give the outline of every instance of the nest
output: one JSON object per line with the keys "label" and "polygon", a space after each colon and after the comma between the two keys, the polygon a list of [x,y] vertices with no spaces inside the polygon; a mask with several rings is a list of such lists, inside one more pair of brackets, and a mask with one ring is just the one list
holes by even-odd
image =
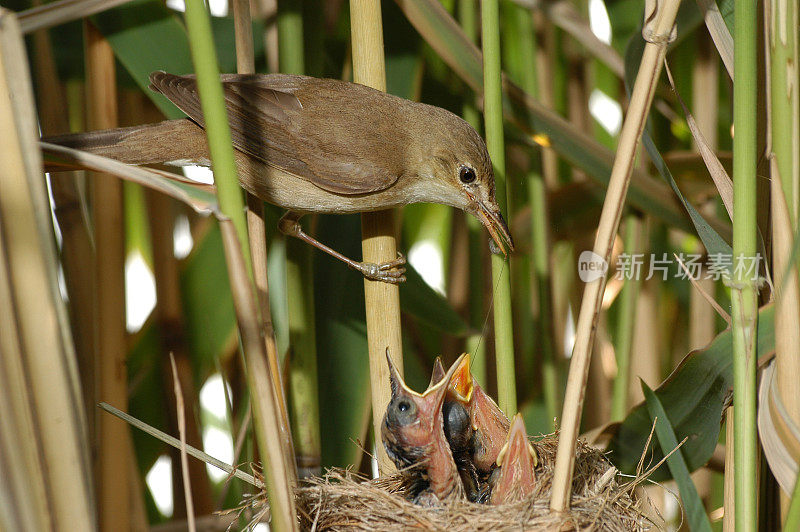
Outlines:
{"label": "nest", "polygon": [[[557,443],[557,435],[549,435],[533,444],[538,454],[537,483],[535,491],[528,499],[513,504],[493,505],[472,503],[466,500],[450,500],[437,507],[425,507],[414,504],[404,497],[405,485],[400,475],[372,480],[366,479],[348,470],[332,469],[325,476],[309,479],[297,492],[298,517],[303,530],[323,531],[334,530],[361,531],[441,530],[449,532],[473,531],[550,530],[564,531],[577,530],[630,531],[648,530],[654,526],[634,490],[642,480],[641,476],[621,486],[617,481],[618,472],[599,451],[580,441],[577,449],[570,510],[561,514],[550,513],[549,503]],[[260,502],[263,508],[258,517],[264,516],[265,496],[261,494],[252,499],[250,503]]]}

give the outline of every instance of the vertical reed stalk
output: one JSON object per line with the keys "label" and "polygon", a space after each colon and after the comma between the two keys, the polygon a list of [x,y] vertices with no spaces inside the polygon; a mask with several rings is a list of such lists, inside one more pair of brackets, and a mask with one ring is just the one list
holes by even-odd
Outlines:
{"label": "vertical reed stalk", "polygon": [[266,490],[271,512],[270,528],[279,532],[298,530],[295,505],[294,488],[297,484],[295,467],[291,455],[285,451],[283,446],[287,428],[281,425],[280,411],[275,400],[274,382],[270,379],[265,346],[262,336],[262,324],[258,318],[258,304],[250,282],[245,274],[246,268],[241,247],[238,243],[236,230],[230,220],[220,220],[220,228],[222,232],[226,262],[229,272],[239,272],[229,276],[246,369],[246,375],[253,413],[254,428],[265,475]]}
{"label": "vertical reed stalk", "polygon": [[794,2],[778,2],[774,0],[764,4],[769,7],[765,22],[767,26],[770,66],[770,106],[771,140],[772,150],[788,208],[792,227],[797,229],[800,206],[800,141],[800,107],[797,80],[798,48],[798,5]]}
{"label": "vertical reed stalk", "polygon": [[[98,397],[123,410],[127,410],[128,398],[126,364],[126,340],[124,290],[125,285],[124,270],[125,257],[122,186],[121,180],[105,175],[95,175],[91,178],[92,204],[96,251],[95,271],[97,276],[96,291],[96,350],[95,354]],[[127,425],[107,416],[102,416],[97,419],[98,437],[98,495],[101,530],[122,530],[130,522],[130,443]],[[89,129],[104,129],[117,127],[115,59],[110,45],[90,23],[85,23],[86,42],[87,122]]]}
{"label": "vertical reed stalk", "polygon": [[219,73],[209,17],[202,1],[193,0],[187,2],[185,14],[193,63],[197,77],[198,91],[200,95],[203,115],[207,124],[206,131],[220,206],[223,212],[230,217],[235,227],[248,272],[252,279],[252,264],[248,245],[247,230],[242,192],[238,182],[237,173],[231,142],[230,130],[225,109],[223,92],[219,77]]}
{"label": "vertical reed stalk", "polygon": [[0,332],[0,459],[3,470],[0,481],[3,502],[0,506],[0,526],[9,530],[96,530],[86,429],[74,349],[56,278],[58,262],[54,247],[50,211],[42,173],[42,160],[36,143],[38,135],[34,101],[24,43],[16,18],[10,11],[0,8],[0,128],[4,137],[0,145]]}
{"label": "vertical reed stalk", "polygon": [[[273,399],[277,404],[282,426],[290,427],[281,369],[273,326],[269,297],[266,230],[264,218],[264,204],[258,197],[246,192],[248,234],[250,251],[253,263],[253,272],[264,337],[269,374],[275,393]],[[255,74],[253,30],[249,0],[233,0],[233,9],[236,49],[237,69],[238,74]],[[290,457],[290,462],[295,463],[292,437],[287,429],[283,443],[284,453]]]}
{"label": "vertical reed stalk", "polygon": [[237,73],[242,74],[255,74],[253,31],[249,0],[234,0],[231,2],[233,11],[234,25],[234,31],[237,66]]}
{"label": "vertical reed stalk", "polygon": [[262,337],[264,324],[259,316],[259,307],[255,296],[242,193],[239,186],[217,63],[209,17],[202,0],[190,0],[186,6],[186,19],[193,61],[196,73],[219,201],[222,211],[231,221],[220,221],[224,238],[226,257],[247,372],[247,379],[253,408],[255,431],[266,475],[267,494],[271,505],[271,527],[277,531],[293,530],[297,528],[293,489],[296,484],[296,472],[291,451],[285,447],[288,434],[277,400],[278,385],[273,379],[268,366],[267,348]]}
{"label": "vertical reed stalk", "polygon": [[[658,6],[658,11],[654,14],[650,41],[646,44],[632,92],[630,104],[624,121],[595,240],[593,252],[608,264],[610,260],[612,247],[622,213],[625,198],[635,160],[637,145],[643,131],[679,5],[679,0],[669,0]],[[569,504],[575,455],[575,448],[579,429],[590,356],[607,276],[603,275],[596,280],[586,283],[577,323],[575,344],[571,361],[563,410],[550,505],[551,510],[559,512],[566,510]]]}
{"label": "vertical reed stalk", "polygon": [[734,195],[733,220],[733,258],[734,270],[731,283],[734,389],[734,428],[736,531],[741,532],[756,531],[758,521],[757,488],[758,484],[757,465],[758,459],[756,421],[756,357],[757,293],[753,276],[746,271],[748,263],[756,256],[757,248],[756,192],[757,122],[757,19],[756,4],[747,0],[735,0],[734,57],[734,141],[733,179]]}
{"label": "vertical reed stalk", "polygon": [[[544,401],[548,420],[554,421],[558,413],[559,404],[558,393],[559,384],[556,366],[551,276],[550,267],[550,221],[546,201],[547,183],[555,183],[557,179],[557,155],[550,147],[541,147],[541,169],[530,171],[527,176],[529,202],[531,210],[531,282],[538,299],[538,344],[541,350],[541,370]],[[544,43],[536,43],[535,36],[535,16],[523,8],[514,19],[517,25],[522,54],[518,56],[519,64],[515,66],[522,89],[539,99],[548,108],[553,109],[552,70],[548,51],[552,51],[552,28],[545,30]],[[541,12],[536,13],[541,19]]]}
{"label": "vertical reed stalk", "polygon": [[[402,371],[402,343],[398,286],[365,279],[366,320],[369,351],[374,434],[377,450],[379,469],[382,476],[395,469],[381,445],[380,428],[383,414],[391,396],[385,354],[387,348],[395,364]],[[380,3],[369,0],[350,0],[351,32],[354,81],[382,91],[386,91],[381,11]],[[362,252],[364,262],[379,263],[394,260],[397,256],[394,215],[392,210],[362,214]]]}
{"label": "vertical reed stalk", "polygon": [[312,248],[296,239],[291,239],[287,244],[287,294],[289,298],[289,323],[290,337],[289,384],[291,424],[296,451],[300,477],[320,474],[321,456],[321,440],[319,422],[316,339],[314,323],[315,319],[313,292],[314,283],[311,256]]}
{"label": "vertical reed stalk", "polygon": [[[484,273],[485,243],[484,230],[479,221],[473,216],[465,216],[465,220],[469,235],[468,247],[469,259],[469,291],[468,300],[470,325],[476,329],[479,333],[469,337],[466,342],[465,349],[472,355],[471,372],[478,382],[487,383],[487,353],[486,344],[483,340],[483,328],[485,316],[485,278]],[[467,38],[475,44],[479,35],[478,16],[478,8],[476,0],[461,0],[458,9],[459,21]],[[466,101],[462,110],[462,117],[474,128],[479,132],[481,127],[481,116],[473,101]]]}
{"label": "vertical reed stalk", "polygon": [[[630,279],[626,279],[620,295],[620,304],[615,337],[615,346],[617,366],[617,374],[614,381],[610,418],[612,422],[622,420],[627,412],[627,404],[630,376],[630,363],[636,317],[636,305],[639,295],[639,289],[641,285],[641,276],[635,275]],[[625,220],[624,253],[630,256],[640,253],[641,222],[635,214],[628,214]]]}
{"label": "vertical reed stalk", "polygon": [[[800,299],[796,264],[790,264],[794,235],[798,226],[798,210],[800,203],[800,115],[797,68],[798,62],[798,7],[796,2],[767,2],[765,20],[770,67],[768,120],[770,129],[767,149],[770,153],[773,249],[773,268],[777,295],[775,321],[776,359],[776,386],[788,414],[795,424],[800,425],[800,382],[797,377],[800,373],[800,359],[797,355],[797,347],[800,343]],[[786,493],[780,493],[783,512],[788,512],[790,502]]]}
{"label": "vertical reed stalk", "polygon": [[[320,473],[321,453],[317,376],[317,360],[314,310],[312,256],[313,248],[300,240],[293,238],[286,238],[286,275],[289,319],[289,338],[290,352],[288,376],[289,411],[300,478]],[[302,3],[297,0],[291,0],[280,4],[278,17],[279,57],[280,72],[288,74],[301,74],[305,73]]]}
{"label": "vertical reed stalk", "polygon": [[[54,205],[54,212],[62,237],[61,260],[69,302],[70,320],[77,357],[85,408],[89,441],[94,442],[94,419],[96,404],[94,393],[94,325],[92,319],[80,319],[94,314],[93,286],[94,282],[94,250],[85,197],[81,192],[82,174],[78,172],[69,172],[53,177],[50,182]],[[47,30],[37,30],[33,36],[35,52],[33,60],[37,91],[37,104],[42,135],[50,136],[69,133],[68,112],[69,106],[64,90],[64,85],[58,77],[50,39]]]}
{"label": "vertical reed stalk", "polygon": [[[508,220],[505,167],[505,151],[503,125],[501,62],[499,15],[498,0],[484,0],[481,5],[482,23],[482,38],[484,65],[484,116],[488,151],[493,162],[495,177],[495,194],[503,217]],[[511,294],[510,270],[504,256],[492,254],[492,283],[494,290],[494,316],[496,364],[497,368],[498,400],[500,408],[510,417],[517,412]]]}

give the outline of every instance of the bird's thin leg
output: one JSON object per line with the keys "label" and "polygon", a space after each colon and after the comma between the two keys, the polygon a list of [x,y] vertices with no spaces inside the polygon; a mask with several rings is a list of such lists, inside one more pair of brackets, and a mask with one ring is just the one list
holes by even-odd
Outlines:
{"label": "bird's thin leg", "polygon": [[304,232],[299,221],[303,214],[287,211],[278,222],[278,228],[283,234],[300,239],[337,259],[341,260],[353,269],[361,272],[364,277],[393,284],[398,284],[406,280],[404,275],[405,271],[404,265],[406,261],[405,257],[399,253],[397,259],[379,264],[354,261],[315,239]]}

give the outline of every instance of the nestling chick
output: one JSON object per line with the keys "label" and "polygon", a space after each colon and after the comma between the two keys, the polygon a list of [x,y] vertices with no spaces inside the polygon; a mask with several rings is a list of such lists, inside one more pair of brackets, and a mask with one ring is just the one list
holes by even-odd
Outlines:
{"label": "nestling chick", "polygon": [[535,487],[535,468],[538,464],[538,457],[533,447],[529,442],[522,416],[518,413],[513,419],[506,443],[501,450],[497,459],[497,467],[490,477],[489,486],[490,493],[489,504],[501,504],[519,501],[528,497],[533,491]]}
{"label": "nestling chick", "polygon": [[508,420],[502,411],[471,375],[469,357],[462,355],[450,384],[451,397],[464,406],[469,415],[473,432],[471,445],[472,461],[480,476],[485,478],[494,468],[497,457],[506,440],[509,429],[509,424]]}
{"label": "nestling chick", "polygon": [[443,405],[450,381],[456,369],[455,364],[441,381],[420,395],[408,388],[390,358],[387,350],[386,356],[390,375],[391,399],[386,412],[381,429],[382,440],[388,455],[402,472],[414,476],[419,484],[418,492],[414,496],[414,501],[420,504],[432,505],[452,497],[463,497],[464,489],[451,450],[444,433]]}
{"label": "nestling chick", "polygon": [[[473,502],[477,501],[480,490],[480,484],[477,471],[472,461],[473,435],[472,423],[466,408],[458,399],[452,387],[455,380],[459,379],[458,375],[454,375],[443,405],[444,433],[452,452],[454,461],[462,481],[467,499]],[[446,375],[439,356],[434,363],[429,388],[442,381]]]}

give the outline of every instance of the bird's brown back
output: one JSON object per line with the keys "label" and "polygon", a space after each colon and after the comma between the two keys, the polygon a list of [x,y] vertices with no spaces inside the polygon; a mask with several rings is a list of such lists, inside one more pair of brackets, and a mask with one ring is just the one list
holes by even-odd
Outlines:
{"label": "bird's brown back", "polygon": [[[340,194],[362,194],[383,190],[394,184],[404,172],[407,159],[405,151],[410,142],[408,121],[413,119],[419,105],[360,85],[333,80],[281,74],[265,75],[223,75],[222,79],[233,143],[236,148],[261,161],[307,180],[325,190]],[[162,72],[151,74],[151,88],[163,94],[197,123],[205,125],[194,76],[178,76]]]}

